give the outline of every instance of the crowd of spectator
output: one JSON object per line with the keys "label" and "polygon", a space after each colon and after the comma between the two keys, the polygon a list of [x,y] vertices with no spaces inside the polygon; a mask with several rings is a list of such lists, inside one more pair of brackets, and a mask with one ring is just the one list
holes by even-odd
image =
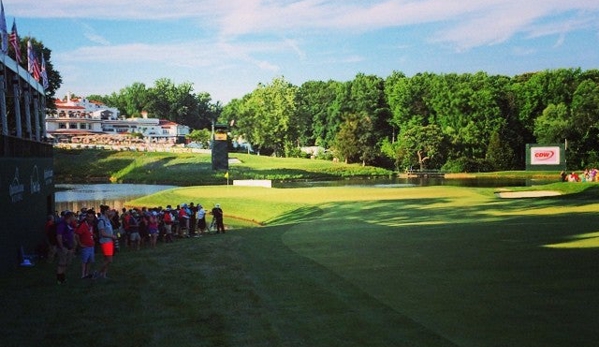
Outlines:
{"label": "crowd of spectator", "polygon": [[599,181],[598,173],[598,169],[594,168],[592,169],[585,169],[580,175],[574,171],[568,174],[563,170],[560,174],[562,182],[592,182]]}
{"label": "crowd of spectator", "polygon": [[[201,205],[189,204],[185,203],[174,208],[170,205],[162,207],[122,209],[121,212],[101,204],[99,212],[92,208],[82,208],[78,212],[66,211],[49,216],[45,225],[45,233],[48,241],[47,260],[52,263],[57,257],[57,266],[56,275],[57,283],[61,284],[66,281],[66,271],[77,253],[81,259],[81,278],[107,278],[107,272],[115,252],[119,252],[123,247],[133,250],[138,250],[142,247],[155,248],[159,242],[171,243],[176,239],[199,237],[209,234],[225,233],[222,208],[217,203],[209,212]],[[98,271],[92,271],[96,253],[102,253],[104,260]],[[213,216],[209,225],[206,221],[209,216]]]}

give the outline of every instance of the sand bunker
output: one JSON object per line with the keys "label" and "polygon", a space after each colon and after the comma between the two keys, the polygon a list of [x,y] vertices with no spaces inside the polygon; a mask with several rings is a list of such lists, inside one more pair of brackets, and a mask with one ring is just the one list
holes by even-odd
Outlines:
{"label": "sand bunker", "polygon": [[495,192],[495,195],[500,198],[532,198],[545,197],[558,196],[562,193],[555,191],[502,191],[500,192]]}

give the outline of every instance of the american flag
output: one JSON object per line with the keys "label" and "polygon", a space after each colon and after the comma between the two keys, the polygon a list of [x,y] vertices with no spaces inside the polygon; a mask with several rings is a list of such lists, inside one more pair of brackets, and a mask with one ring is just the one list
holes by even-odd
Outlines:
{"label": "american flag", "polygon": [[12,32],[11,32],[9,40],[15,52],[15,59],[17,63],[21,63],[21,59],[20,42],[18,35],[16,24],[16,20],[13,20]]}
{"label": "american flag", "polygon": [[31,41],[28,41],[27,45],[28,65],[28,72],[33,76],[36,81],[39,81],[41,73],[39,63],[36,56],[35,51],[32,46]]}
{"label": "american flag", "polygon": [[7,54],[8,52],[8,36],[7,27],[4,8],[3,3],[4,2],[0,1],[0,32],[1,44],[0,49],[2,53]]}
{"label": "american flag", "polygon": [[48,76],[47,77],[46,67],[46,63],[43,55],[42,53],[41,59],[42,59],[40,75],[41,74],[43,88],[46,89],[48,89],[49,85]]}

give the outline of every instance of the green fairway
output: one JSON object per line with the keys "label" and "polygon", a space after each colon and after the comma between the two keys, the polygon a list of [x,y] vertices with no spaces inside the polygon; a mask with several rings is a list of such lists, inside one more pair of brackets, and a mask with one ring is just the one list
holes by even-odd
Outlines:
{"label": "green fairway", "polygon": [[182,240],[137,252],[126,250],[116,256],[110,280],[92,282],[77,279],[79,267],[77,260],[69,270],[69,282],[62,286],[55,285],[52,266],[45,264],[17,271],[14,276],[0,279],[3,290],[2,339],[4,346],[49,345],[204,346],[595,346],[599,332],[599,281],[596,274],[599,261],[599,195],[590,184],[562,197],[504,200],[496,198],[493,190],[452,187],[391,188],[322,188],[288,189],[197,187],[173,190],[130,202],[134,205],[163,205],[177,201],[196,201],[208,205],[218,202],[225,208],[225,223],[234,228],[226,234]]}

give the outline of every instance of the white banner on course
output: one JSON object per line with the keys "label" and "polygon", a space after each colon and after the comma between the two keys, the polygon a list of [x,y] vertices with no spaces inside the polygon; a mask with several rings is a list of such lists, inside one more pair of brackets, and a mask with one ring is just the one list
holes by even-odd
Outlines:
{"label": "white banner on course", "polygon": [[558,146],[546,147],[530,147],[530,163],[533,165],[560,165],[560,147]]}

